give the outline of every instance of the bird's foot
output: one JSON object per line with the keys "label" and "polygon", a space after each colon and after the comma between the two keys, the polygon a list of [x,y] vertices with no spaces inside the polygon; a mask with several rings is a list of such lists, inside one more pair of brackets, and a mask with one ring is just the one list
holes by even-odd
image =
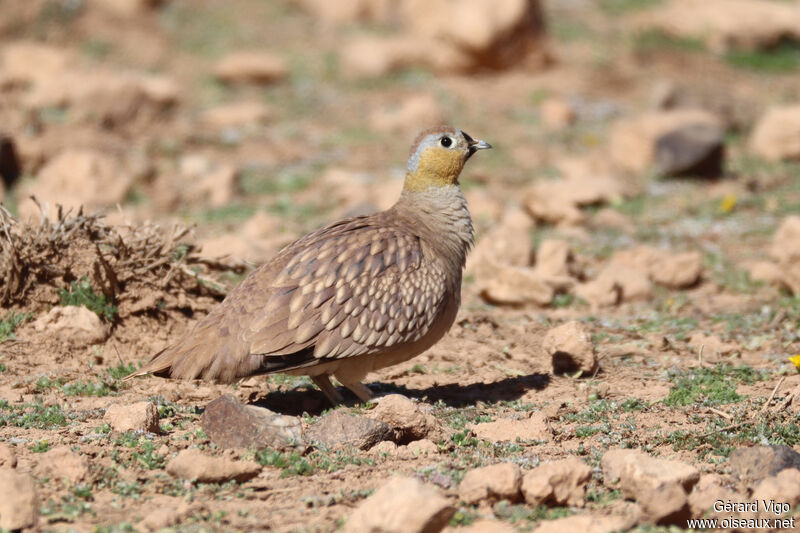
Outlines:
{"label": "bird's foot", "polygon": [[326,374],[321,374],[316,376],[311,376],[312,380],[323,393],[333,406],[338,405],[344,402],[344,398],[342,396],[333,385],[330,380],[330,376]]}

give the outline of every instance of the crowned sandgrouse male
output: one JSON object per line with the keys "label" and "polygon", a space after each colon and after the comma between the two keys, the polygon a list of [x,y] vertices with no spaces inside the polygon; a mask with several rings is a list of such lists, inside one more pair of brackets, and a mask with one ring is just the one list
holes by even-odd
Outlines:
{"label": "crowned sandgrouse male", "polygon": [[422,353],[442,338],[454,322],[459,305],[463,266],[473,242],[473,225],[457,179],[466,161],[478,150],[492,148],[488,143],[474,139],[459,129],[442,126],[423,131],[412,145],[402,194],[396,204],[384,212],[342,220],[295,241],[251,274],[185,336],[155,355],[152,360],[129,378],[150,373],[166,377],[230,382],[249,375],[277,372],[308,375],[334,405],[343,399],[330,382],[331,374],[364,402],[372,397],[372,392],[360,381],[371,371],[402,362]]}

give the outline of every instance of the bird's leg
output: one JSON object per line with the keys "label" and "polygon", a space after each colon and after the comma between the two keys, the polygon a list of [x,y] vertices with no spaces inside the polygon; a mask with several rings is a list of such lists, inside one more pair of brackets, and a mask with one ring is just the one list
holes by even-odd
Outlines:
{"label": "bird's leg", "polygon": [[344,399],[340,393],[335,389],[330,380],[330,376],[326,374],[319,374],[321,375],[311,376],[312,380],[323,393],[330,402],[335,406],[344,402]]}
{"label": "bird's leg", "polygon": [[347,383],[343,382],[343,385],[357,396],[364,403],[368,402],[374,398],[374,393],[365,385],[358,381]]}

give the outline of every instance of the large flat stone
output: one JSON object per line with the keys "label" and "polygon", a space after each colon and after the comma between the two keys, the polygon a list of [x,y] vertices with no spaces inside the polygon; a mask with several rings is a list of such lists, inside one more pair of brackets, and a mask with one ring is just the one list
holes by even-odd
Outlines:
{"label": "large flat stone", "polygon": [[223,448],[266,448],[287,449],[304,447],[301,421],[296,417],[281,415],[264,408],[241,404],[232,395],[226,395],[209,402],[201,418],[202,427],[213,443]]}

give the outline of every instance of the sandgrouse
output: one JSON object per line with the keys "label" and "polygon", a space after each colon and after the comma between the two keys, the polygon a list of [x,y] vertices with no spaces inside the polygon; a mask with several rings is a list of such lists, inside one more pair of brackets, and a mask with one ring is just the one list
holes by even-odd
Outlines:
{"label": "sandgrouse", "polygon": [[277,256],[253,272],[184,337],[155,355],[152,360],[129,378],[151,373],[167,377],[231,382],[245,376],[276,372],[308,375],[332,403],[341,403],[342,397],[329,381],[332,375],[364,402],[372,398],[372,392],[360,381],[371,371],[402,362],[422,353],[441,339],[453,324],[459,307],[463,266],[473,242],[473,224],[457,179],[466,161],[478,150],[492,148],[488,143],[474,139],[459,129],[442,126],[423,131],[412,145],[402,194],[396,204],[384,212],[342,220],[312,233],[285,247]]}

